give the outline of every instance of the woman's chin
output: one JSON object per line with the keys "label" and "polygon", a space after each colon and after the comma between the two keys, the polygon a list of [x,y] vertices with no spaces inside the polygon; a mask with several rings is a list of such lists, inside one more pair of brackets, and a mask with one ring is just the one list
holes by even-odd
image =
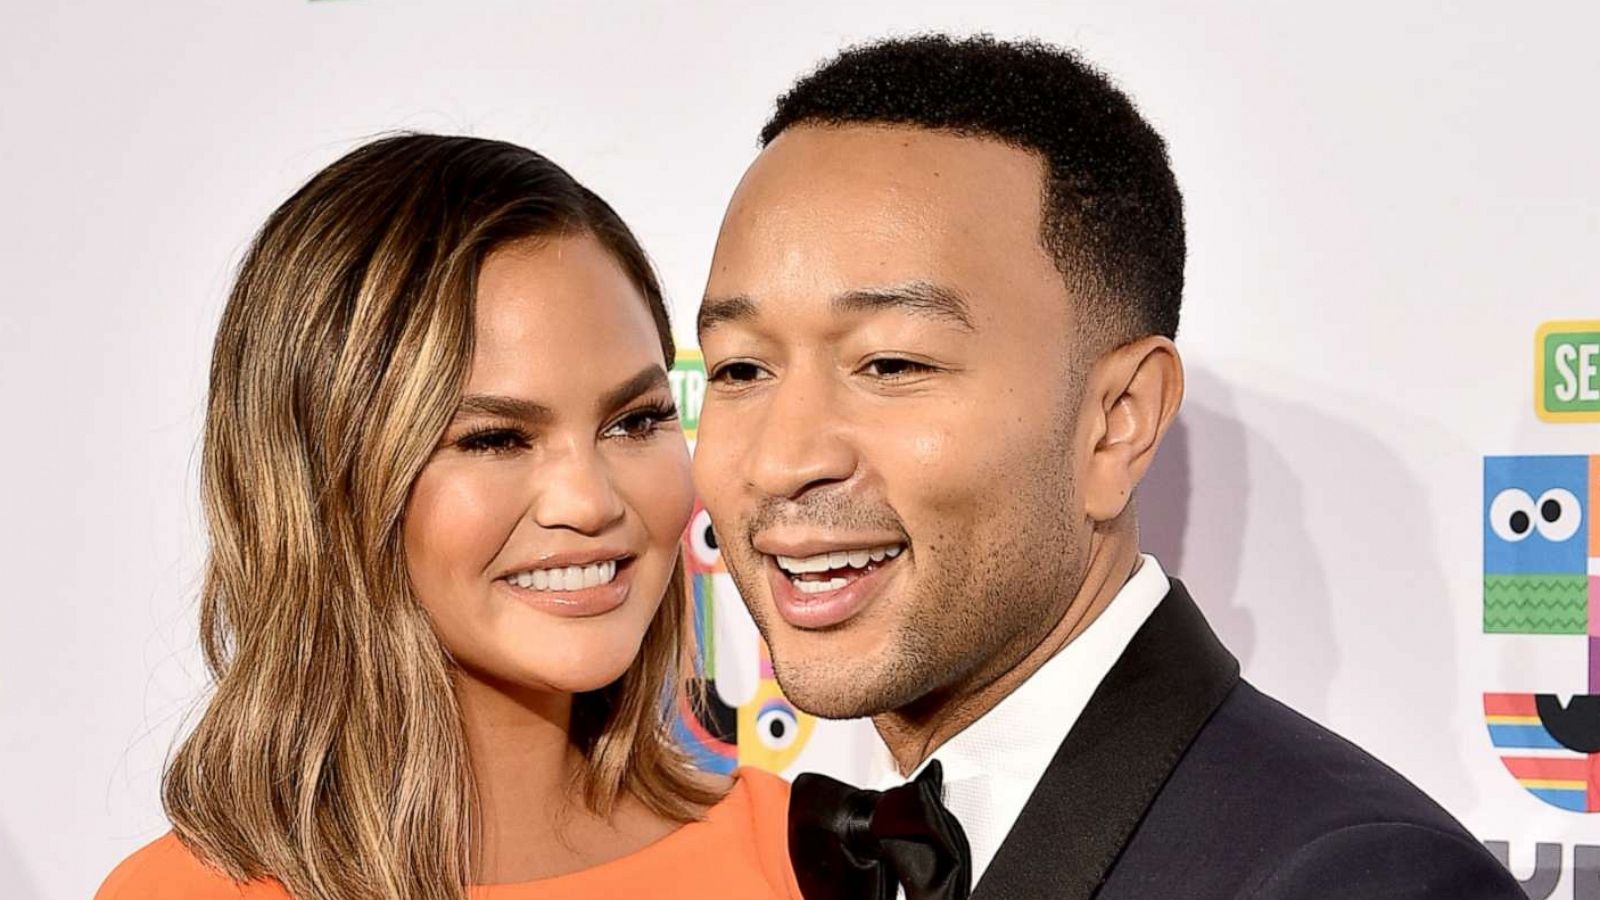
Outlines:
{"label": "woman's chin", "polygon": [[564,633],[544,629],[502,630],[497,634],[483,634],[476,640],[445,640],[446,648],[466,676],[506,693],[580,693],[599,690],[623,677],[640,652],[648,622],[636,627],[568,631]]}
{"label": "woman's chin", "polygon": [[540,696],[572,695],[597,691],[614,683],[624,675],[628,666],[624,664],[616,667],[587,666],[580,670],[553,670],[547,667],[538,668],[478,667],[463,666],[459,673],[478,686],[478,692],[484,689],[526,702]]}
{"label": "woman's chin", "polygon": [[596,648],[584,658],[555,660],[548,658],[521,660],[519,664],[499,674],[499,679],[523,690],[570,694],[596,691],[611,685],[623,676],[634,661],[638,647],[634,646],[619,650]]}

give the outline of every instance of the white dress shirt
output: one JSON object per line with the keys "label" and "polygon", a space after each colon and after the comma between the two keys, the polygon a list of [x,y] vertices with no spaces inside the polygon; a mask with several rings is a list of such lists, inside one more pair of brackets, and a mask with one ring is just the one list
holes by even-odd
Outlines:
{"label": "white dress shirt", "polygon": [[[943,764],[945,804],[961,823],[970,845],[974,888],[994,858],[1062,742],[1107,674],[1169,589],[1169,580],[1155,558],[1144,554],[1134,574],[1091,625],[1058,652],[993,708],[936,749],[930,758]],[[879,740],[873,769],[881,774],[874,787],[883,790],[908,781],[899,775],[886,746]],[[928,765],[924,760],[912,777]]]}

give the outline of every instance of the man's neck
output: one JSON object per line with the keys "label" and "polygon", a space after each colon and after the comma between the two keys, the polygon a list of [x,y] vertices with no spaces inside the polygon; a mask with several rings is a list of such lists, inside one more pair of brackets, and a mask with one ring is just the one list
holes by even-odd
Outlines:
{"label": "man's neck", "polygon": [[892,711],[873,717],[874,724],[894,759],[901,776],[907,776],[944,743],[971,725],[1012,693],[1036,671],[1091,626],[1137,570],[1140,561],[1136,536],[1116,535],[1095,539],[1098,545],[1091,549],[1090,562],[1076,595],[1056,624],[1015,662],[978,678],[924,707]]}

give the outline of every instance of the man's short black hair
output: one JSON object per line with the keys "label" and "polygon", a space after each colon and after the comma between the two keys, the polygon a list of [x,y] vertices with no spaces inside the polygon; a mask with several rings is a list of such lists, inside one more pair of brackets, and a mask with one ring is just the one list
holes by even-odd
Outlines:
{"label": "man's short black hair", "polygon": [[1002,141],[1039,155],[1047,165],[1041,241],[1077,297],[1093,297],[1078,313],[1121,341],[1151,334],[1176,335],[1184,277],[1185,241],[1181,195],[1172,173],[1163,140],[1140,115],[1129,98],[1074,53],[1036,41],[1000,41],[988,36],[955,39],[942,34],[885,40],[848,49],[801,80],[777,101],[776,111],[760,133],[763,147],[792,125],[900,124]]}

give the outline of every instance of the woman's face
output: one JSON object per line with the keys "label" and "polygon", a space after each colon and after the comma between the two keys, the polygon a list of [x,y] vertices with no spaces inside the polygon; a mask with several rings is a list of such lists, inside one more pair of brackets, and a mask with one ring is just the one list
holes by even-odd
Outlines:
{"label": "woman's face", "polygon": [[693,502],[686,444],[679,427],[657,333],[645,299],[606,249],[588,234],[515,244],[489,255],[480,272],[476,308],[474,359],[458,412],[411,490],[403,529],[410,579],[442,642],[468,676],[492,683],[566,693],[598,689],[620,677],[635,658],[668,584]]}

